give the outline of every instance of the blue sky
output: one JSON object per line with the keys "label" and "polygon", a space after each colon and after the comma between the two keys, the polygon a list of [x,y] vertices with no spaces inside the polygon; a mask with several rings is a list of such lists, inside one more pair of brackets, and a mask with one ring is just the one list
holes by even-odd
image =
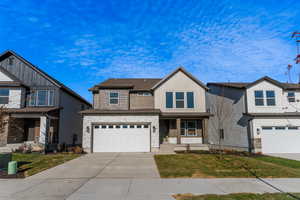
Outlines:
{"label": "blue sky", "polygon": [[[267,75],[282,81],[288,81],[285,73],[287,64],[292,64],[296,53],[295,43],[291,38],[291,33],[296,30],[300,30],[300,0],[285,1],[261,0],[254,1],[246,0],[143,0],[136,1],[124,0],[115,1],[111,0],[63,0],[15,0],[13,4],[10,0],[0,0],[0,52],[10,48],[15,51],[85,97],[90,100],[91,96],[87,89],[106,78],[115,77],[161,77],[169,73],[179,66],[183,66],[201,80],[205,82],[222,81],[252,81],[262,76]],[[292,71],[293,81],[297,81],[297,74],[300,70],[294,65]]]}

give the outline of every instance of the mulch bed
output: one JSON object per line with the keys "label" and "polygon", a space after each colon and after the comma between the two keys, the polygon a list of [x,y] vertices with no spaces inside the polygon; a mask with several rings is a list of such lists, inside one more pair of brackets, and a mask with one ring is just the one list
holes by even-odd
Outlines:
{"label": "mulch bed", "polygon": [[25,178],[24,172],[18,172],[17,174],[9,175],[8,175],[6,171],[0,170],[0,179],[4,179],[15,178]]}

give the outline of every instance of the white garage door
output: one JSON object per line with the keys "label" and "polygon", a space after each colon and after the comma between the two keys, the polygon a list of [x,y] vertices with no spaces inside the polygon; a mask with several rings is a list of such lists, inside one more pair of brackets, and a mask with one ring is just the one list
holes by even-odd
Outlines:
{"label": "white garage door", "polygon": [[264,126],[266,127],[262,127],[262,133],[261,137],[262,143],[262,153],[300,153],[300,131],[299,127],[295,127],[275,126],[274,127],[268,126]]}
{"label": "white garage door", "polygon": [[104,124],[102,125],[98,125],[94,126],[93,139],[93,151],[96,152],[150,152],[150,125],[142,124]]}

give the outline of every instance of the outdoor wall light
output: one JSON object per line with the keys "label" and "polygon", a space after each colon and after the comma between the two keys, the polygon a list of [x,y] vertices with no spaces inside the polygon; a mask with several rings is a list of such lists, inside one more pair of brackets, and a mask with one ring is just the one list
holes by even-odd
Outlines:
{"label": "outdoor wall light", "polygon": [[89,133],[90,131],[90,127],[88,125],[86,128],[86,132]]}
{"label": "outdoor wall light", "polygon": [[156,127],[154,126],[151,128],[153,129],[153,133],[157,132],[156,131]]}
{"label": "outdoor wall light", "polygon": [[260,130],[261,129],[257,128],[257,135],[260,135]]}

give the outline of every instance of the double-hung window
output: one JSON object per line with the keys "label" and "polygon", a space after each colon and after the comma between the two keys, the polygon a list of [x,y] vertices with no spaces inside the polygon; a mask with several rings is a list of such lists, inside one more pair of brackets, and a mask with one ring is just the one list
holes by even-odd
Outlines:
{"label": "double-hung window", "polygon": [[176,100],[176,108],[184,108],[184,92],[176,92],[176,96],[175,94]]}
{"label": "double-hung window", "polygon": [[47,106],[48,104],[48,91],[46,90],[38,90],[37,93],[37,105],[40,106]]}
{"label": "double-hung window", "polygon": [[1,88],[0,91],[0,104],[8,104],[9,102],[9,89],[5,88]]}
{"label": "double-hung window", "polygon": [[110,98],[109,101],[110,104],[118,104],[119,102],[119,93],[117,92],[110,92],[109,95]]}
{"label": "double-hung window", "polygon": [[255,97],[255,105],[258,106],[263,106],[264,104],[264,98],[263,91],[261,90],[256,90],[258,91],[254,91]]}
{"label": "double-hung window", "polygon": [[[165,93],[166,101],[166,108],[174,108],[172,107],[179,108],[194,108],[194,93],[192,92],[167,92]],[[173,107],[173,100],[175,105]],[[173,95],[174,93],[174,97]]]}
{"label": "double-hung window", "polygon": [[34,90],[36,91],[32,91],[29,97],[29,105],[32,106],[53,106],[54,104],[54,90]]}
{"label": "double-hung window", "polygon": [[295,102],[295,92],[288,92],[287,95],[288,102]]}
{"label": "double-hung window", "polygon": [[266,98],[267,106],[275,106],[276,102],[275,101],[275,91],[271,90],[267,90],[269,91],[266,91]]}

